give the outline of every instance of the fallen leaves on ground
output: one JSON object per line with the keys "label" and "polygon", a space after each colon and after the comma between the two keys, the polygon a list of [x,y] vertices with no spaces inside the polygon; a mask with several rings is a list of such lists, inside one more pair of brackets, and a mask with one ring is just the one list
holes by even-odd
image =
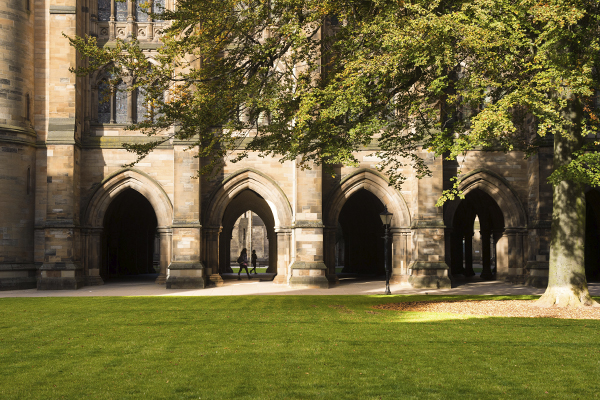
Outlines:
{"label": "fallen leaves on ground", "polygon": [[383,304],[373,307],[377,309],[401,311],[446,313],[487,316],[510,317],[547,318],[576,319],[600,319],[600,308],[593,307],[577,308],[562,308],[558,307],[542,308],[534,306],[534,301],[528,300],[484,300],[480,301],[435,301],[407,302]]}

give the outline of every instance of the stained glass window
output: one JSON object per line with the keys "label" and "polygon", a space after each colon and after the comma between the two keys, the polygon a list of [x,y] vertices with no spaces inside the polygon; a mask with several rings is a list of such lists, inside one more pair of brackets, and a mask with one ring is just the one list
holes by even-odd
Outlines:
{"label": "stained glass window", "polygon": [[145,93],[142,88],[138,88],[137,91],[136,110],[136,114],[137,122],[141,122],[145,120],[147,115],[148,109],[148,105],[146,101],[146,98]]}
{"label": "stained glass window", "polygon": [[136,3],[136,13],[135,18],[136,16],[136,21],[142,22],[146,22],[150,19],[147,13],[149,4],[151,2],[148,0],[137,0]]}
{"label": "stained glass window", "polygon": [[[165,7],[165,0],[154,0],[153,3],[153,12],[156,13],[160,13],[164,11]],[[155,19],[155,21],[163,21],[160,19]]]}
{"label": "stained glass window", "polygon": [[110,99],[111,95],[110,88],[106,81],[107,80],[102,80],[98,86],[98,123],[110,123],[111,113],[110,106],[111,104]]}
{"label": "stained glass window", "polygon": [[128,122],[127,119],[127,109],[128,111],[127,102],[128,92],[126,91],[126,87],[125,83],[121,82],[116,86],[115,101],[115,113],[116,113],[115,117],[116,123],[120,124],[124,124]]}
{"label": "stained glass window", "polygon": [[127,17],[128,13],[127,8],[127,2],[116,2],[116,20],[119,21],[127,21]]}
{"label": "stained glass window", "polygon": [[111,1],[113,0],[98,0],[98,20],[101,21],[109,21],[110,17],[111,7]]}

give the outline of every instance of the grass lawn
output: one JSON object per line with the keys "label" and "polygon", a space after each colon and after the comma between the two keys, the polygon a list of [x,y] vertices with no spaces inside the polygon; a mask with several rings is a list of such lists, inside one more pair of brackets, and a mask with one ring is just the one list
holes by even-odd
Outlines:
{"label": "grass lawn", "polygon": [[[126,399],[130,398],[209,399],[257,398],[262,399],[461,399],[508,398],[531,399],[600,398],[600,321],[459,316],[455,315],[374,310],[372,305],[390,302],[439,299],[478,298],[474,296],[232,296],[228,297],[32,298],[0,298],[0,399]],[[525,296],[495,296],[499,299],[534,298]]]}

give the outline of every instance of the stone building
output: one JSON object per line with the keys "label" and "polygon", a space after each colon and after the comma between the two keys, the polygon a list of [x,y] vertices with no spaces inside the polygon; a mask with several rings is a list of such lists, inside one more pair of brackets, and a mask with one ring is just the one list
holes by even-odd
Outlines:
{"label": "stone building", "polygon": [[[158,45],[156,31],[163,22],[150,20],[132,4],[107,0],[62,1],[5,0],[0,7],[0,288],[74,289],[87,285],[99,285],[115,276],[158,272],[156,282],[169,288],[200,287],[216,282],[231,263],[231,240],[237,219],[251,212],[263,221],[269,270],[277,274],[273,283],[309,287],[328,287],[336,283],[336,260],[343,259],[344,267],[354,273],[381,273],[383,262],[382,227],[378,215],[386,207],[392,213],[390,258],[394,281],[420,287],[449,287],[452,276],[472,274],[474,221],[478,217],[483,277],[541,285],[547,280],[552,191],[546,180],[552,165],[552,146],[525,160],[523,153],[470,152],[454,162],[446,161],[424,151],[422,155],[434,174],[418,181],[407,167],[408,179],[400,192],[389,186],[387,176],[377,171],[372,147],[357,153],[359,167],[337,167],[335,178],[323,173],[319,165],[309,170],[296,169],[296,164],[252,155],[241,163],[226,165],[215,179],[194,178],[201,163],[185,142],[167,142],[133,168],[122,167],[136,157],[122,148],[124,142],[142,142],[148,138],[124,129],[144,112],[141,95],[116,93],[106,102],[99,101],[105,83],[102,71],[90,77],[77,78],[68,70],[76,64],[76,53],[63,35],[91,33],[102,43],[136,33],[150,59]],[[600,268],[600,192],[587,191],[588,206],[586,251],[588,279],[598,279]],[[438,208],[434,204],[451,177],[460,167],[465,198]],[[496,276],[490,274],[494,257]]]}

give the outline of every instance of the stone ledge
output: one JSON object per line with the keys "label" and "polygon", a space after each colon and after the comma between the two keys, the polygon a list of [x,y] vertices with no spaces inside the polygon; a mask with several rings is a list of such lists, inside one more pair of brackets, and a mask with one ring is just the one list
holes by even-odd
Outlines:
{"label": "stone ledge", "polygon": [[330,285],[329,284],[329,280],[324,276],[292,276],[289,282],[290,287],[295,288],[321,289],[328,289]]}
{"label": "stone ledge", "polygon": [[312,262],[296,261],[291,265],[291,269],[312,269],[325,270],[327,269],[326,265],[322,262]]}
{"label": "stone ledge", "polygon": [[206,287],[205,281],[203,277],[179,277],[169,276],[166,281],[166,289],[197,289]]}
{"label": "stone ledge", "polygon": [[33,277],[6,278],[0,278],[0,291],[12,290],[35,289],[37,286],[37,279],[34,275]]}
{"label": "stone ledge", "polygon": [[76,271],[83,270],[83,266],[73,263],[69,263],[59,262],[57,263],[45,263],[40,267],[40,271]]}
{"label": "stone ledge", "polygon": [[36,270],[37,268],[34,263],[0,263],[0,271],[15,271],[32,270]]}
{"label": "stone ledge", "polygon": [[85,285],[85,279],[81,276],[82,277],[62,278],[39,278],[37,281],[37,290],[77,290]]}

